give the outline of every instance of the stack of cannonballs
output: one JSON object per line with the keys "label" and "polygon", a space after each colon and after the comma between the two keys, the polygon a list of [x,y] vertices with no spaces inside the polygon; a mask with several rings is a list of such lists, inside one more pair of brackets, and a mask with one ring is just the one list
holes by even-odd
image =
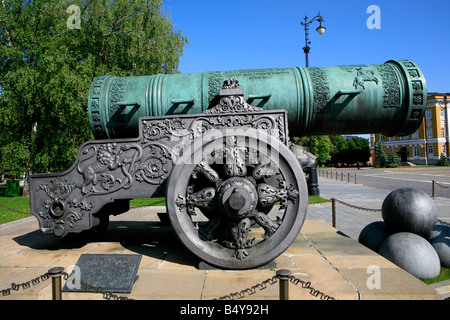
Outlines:
{"label": "stack of cannonballs", "polygon": [[420,190],[409,188],[402,188],[391,192],[385,199],[382,206],[382,216],[384,221],[379,221],[369,224],[361,231],[358,241],[367,247],[377,252],[401,268],[420,279],[426,279],[435,278],[439,276],[441,266],[450,267],[450,227],[443,225],[437,224],[437,210],[432,198]]}

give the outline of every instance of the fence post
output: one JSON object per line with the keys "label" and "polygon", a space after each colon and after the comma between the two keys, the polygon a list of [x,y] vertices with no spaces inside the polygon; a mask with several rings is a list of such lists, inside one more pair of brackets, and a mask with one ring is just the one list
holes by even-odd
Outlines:
{"label": "fence post", "polygon": [[332,203],[332,225],[335,229],[336,227],[336,199],[333,198],[331,199]]}
{"label": "fence post", "polygon": [[289,280],[291,275],[291,271],[285,269],[281,269],[276,272],[276,274],[280,282],[279,285],[279,292],[280,300],[289,300]]}
{"label": "fence post", "polygon": [[436,181],[432,180],[432,197],[436,196],[435,195],[435,182]]}
{"label": "fence post", "polygon": [[64,268],[62,267],[54,267],[47,271],[48,276],[52,278],[52,300],[62,300],[61,287],[61,277],[63,274]]}
{"label": "fence post", "polygon": [[357,184],[357,174],[355,172],[355,184]]}

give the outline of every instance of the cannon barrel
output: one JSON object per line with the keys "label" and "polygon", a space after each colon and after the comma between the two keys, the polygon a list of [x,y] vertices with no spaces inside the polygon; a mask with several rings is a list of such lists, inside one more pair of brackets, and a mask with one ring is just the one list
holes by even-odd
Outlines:
{"label": "cannon barrel", "polygon": [[417,130],[422,120],[427,98],[426,82],[422,72],[417,64],[409,60],[390,60],[384,64],[323,67],[243,70],[164,75],[160,74],[151,76],[131,77],[101,76],[93,80],[89,93],[89,114],[90,124],[96,139],[130,138],[138,136],[139,117],[200,113],[215,104],[222,83],[230,78],[237,80],[244,91],[244,98],[247,103],[266,110],[279,109],[287,109],[290,136],[303,136],[333,134],[357,134],[380,133],[389,136],[409,134]]}

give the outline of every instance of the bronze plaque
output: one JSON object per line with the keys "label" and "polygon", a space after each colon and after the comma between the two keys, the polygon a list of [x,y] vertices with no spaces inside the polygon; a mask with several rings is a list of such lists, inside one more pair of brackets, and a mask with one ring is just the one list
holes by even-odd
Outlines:
{"label": "bronze plaque", "polygon": [[64,285],[63,292],[99,292],[130,293],[133,286],[137,278],[136,274],[138,270],[141,256],[136,254],[82,254],[72,272]]}

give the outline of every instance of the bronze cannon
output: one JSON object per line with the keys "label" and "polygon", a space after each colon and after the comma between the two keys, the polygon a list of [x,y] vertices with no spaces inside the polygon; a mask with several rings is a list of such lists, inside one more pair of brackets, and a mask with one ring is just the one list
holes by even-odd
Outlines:
{"label": "bronze cannon", "polygon": [[143,77],[128,77],[102,76],[93,80],[89,94],[89,120],[96,139],[80,146],[76,162],[63,173],[37,174],[31,176],[31,212],[37,217],[42,231],[62,237],[68,234],[105,226],[111,214],[127,212],[129,199],[165,196],[168,217],[180,241],[201,260],[219,268],[242,269],[255,268],[273,260],[287,249],[299,234],[306,216],[308,200],[305,176],[290,137],[328,134],[381,133],[388,135],[405,135],[417,130],[423,117],[427,95],[426,83],[421,70],[414,62],[407,60],[393,60],[380,65],[363,65],[328,67],[244,70],[190,74],[158,75]]}

